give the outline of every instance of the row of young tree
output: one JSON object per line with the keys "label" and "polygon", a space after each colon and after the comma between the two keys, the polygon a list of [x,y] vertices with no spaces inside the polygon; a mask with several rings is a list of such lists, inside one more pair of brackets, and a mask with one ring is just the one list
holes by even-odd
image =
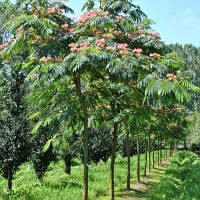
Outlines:
{"label": "row of young tree", "polygon": [[[180,45],[166,46],[160,39],[159,33],[151,31],[151,22],[141,10],[129,0],[107,0],[101,1],[87,0],[82,9],[88,9],[78,20],[69,17],[73,10],[67,6],[67,1],[31,0],[18,0],[14,3],[7,0],[1,2],[1,38],[0,53],[1,57],[0,86],[0,172],[8,181],[8,190],[12,188],[12,176],[19,166],[31,157],[38,177],[42,179],[49,163],[55,159],[55,152],[64,158],[66,165],[66,170],[69,174],[71,159],[78,155],[83,162],[84,168],[83,177],[83,200],[88,200],[88,168],[90,160],[98,163],[100,159],[106,162],[110,156],[110,199],[114,200],[114,174],[115,160],[117,149],[127,160],[127,189],[130,189],[130,156],[137,152],[138,157],[137,174],[137,179],[140,183],[140,154],[145,153],[145,176],[147,167],[147,157],[149,157],[149,171],[155,164],[154,151],[158,149],[159,161],[163,158],[162,148],[166,147],[172,149],[176,143],[185,139],[189,122],[188,115],[194,106],[194,96],[197,102],[199,90],[193,76],[186,71],[188,67]],[[198,77],[198,67],[192,72]]]}

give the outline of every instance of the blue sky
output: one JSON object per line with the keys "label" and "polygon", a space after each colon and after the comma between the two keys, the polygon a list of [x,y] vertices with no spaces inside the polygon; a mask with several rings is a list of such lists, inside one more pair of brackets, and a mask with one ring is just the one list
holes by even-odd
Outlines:
{"label": "blue sky", "polygon": [[[200,46],[200,0],[134,0],[135,3],[140,6],[150,19],[154,20],[156,24],[153,26],[154,30],[155,30],[161,33],[162,40],[164,40],[167,44],[179,42],[180,44],[191,43],[197,46]],[[69,0],[68,5],[77,13],[76,16],[80,16],[82,6],[86,0]]]}

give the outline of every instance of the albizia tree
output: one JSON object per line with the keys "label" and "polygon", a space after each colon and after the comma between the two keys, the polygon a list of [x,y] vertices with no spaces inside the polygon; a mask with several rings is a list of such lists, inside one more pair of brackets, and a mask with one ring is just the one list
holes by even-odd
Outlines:
{"label": "albizia tree", "polygon": [[[107,1],[102,4],[102,9],[94,9],[83,14],[80,19],[75,20],[67,17],[67,11],[71,11],[62,1],[30,1],[20,0],[17,5],[25,6],[25,11],[14,16],[4,26],[16,36],[12,40],[1,45],[1,55],[5,58],[9,57],[24,50],[24,45],[29,51],[29,55],[23,64],[23,68],[28,68],[30,72],[27,79],[33,82],[31,85],[34,89],[32,99],[41,110],[30,117],[32,118],[40,116],[40,120],[33,129],[35,133],[41,125],[46,125],[65,116],[67,122],[72,116],[72,112],[80,113],[83,127],[84,155],[84,185],[83,200],[88,200],[88,138],[89,120],[91,120],[95,111],[92,104],[101,102],[104,100],[110,103],[112,113],[116,115],[120,114],[119,105],[120,101],[116,103],[114,99],[111,95],[115,96],[117,87],[121,88],[125,86],[136,90],[138,81],[140,81],[139,85],[143,91],[148,86],[147,94],[152,94],[155,92],[159,95],[164,95],[175,92],[175,95],[182,100],[188,96],[184,86],[191,87],[189,83],[179,80],[174,73],[168,73],[168,66],[179,65],[171,55],[161,55],[159,38],[159,34],[151,31],[147,30],[135,21],[138,17],[137,9],[127,0],[118,2],[124,2],[128,6],[123,6],[121,10],[114,1]],[[114,166],[115,150],[113,149],[111,177],[111,195],[110,199],[114,200]],[[66,104],[65,109],[69,108],[69,112],[56,111],[57,107],[53,111],[52,106],[57,99],[62,107]],[[113,135],[116,135],[119,121],[113,120]],[[103,94],[95,88],[95,81],[97,86],[110,91]],[[74,101],[74,111],[68,105]],[[47,112],[50,107],[54,113]],[[171,85],[170,90],[165,84]],[[103,82],[107,83],[106,88]],[[176,89],[181,87],[181,91]]]}

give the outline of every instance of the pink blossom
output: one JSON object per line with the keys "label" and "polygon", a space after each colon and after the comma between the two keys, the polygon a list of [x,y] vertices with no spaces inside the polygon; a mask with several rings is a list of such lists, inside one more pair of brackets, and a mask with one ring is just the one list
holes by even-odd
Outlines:
{"label": "pink blossom", "polygon": [[107,46],[106,49],[109,50],[115,50],[115,47],[111,46]]}
{"label": "pink blossom", "polygon": [[69,30],[68,28],[69,32],[74,32],[75,30],[75,28],[69,28]]}
{"label": "pink blossom", "polygon": [[118,49],[124,49],[128,47],[128,44],[126,43],[120,43],[117,45]]}
{"label": "pink blossom", "polygon": [[53,58],[49,57],[43,57],[43,58],[39,60],[42,62],[47,62],[51,60]]}
{"label": "pink blossom", "polygon": [[166,77],[173,77],[175,75],[172,73],[168,73],[167,75],[166,73]]}
{"label": "pink blossom", "polygon": [[157,57],[159,59],[161,55],[157,53],[150,53],[149,56],[152,57]]}
{"label": "pink blossom", "polygon": [[83,42],[85,43],[81,43],[80,46],[84,48],[88,47],[90,44],[89,42]]}
{"label": "pink blossom", "polygon": [[15,16],[13,13],[10,17],[10,19],[13,19]]}
{"label": "pink blossom", "polygon": [[69,25],[68,24],[64,24],[60,26],[62,27],[60,28],[65,29],[69,27]]}
{"label": "pink blossom", "polygon": [[17,31],[21,31],[23,28],[23,26],[21,26],[17,28]]}
{"label": "pink blossom", "polygon": [[62,62],[62,59],[57,57],[53,60],[55,60],[55,62]]}

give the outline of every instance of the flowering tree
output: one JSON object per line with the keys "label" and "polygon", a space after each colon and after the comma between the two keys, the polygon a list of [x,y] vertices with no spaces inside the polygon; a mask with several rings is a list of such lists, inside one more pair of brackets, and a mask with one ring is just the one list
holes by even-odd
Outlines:
{"label": "flowering tree", "polygon": [[[1,54],[4,59],[8,59],[15,54],[19,54],[23,53],[25,45],[28,55],[23,62],[23,69],[28,69],[29,73],[26,79],[30,81],[32,90],[31,101],[41,109],[32,115],[31,118],[40,117],[40,119],[34,127],[33,132],[37,132],[40,126],[45,126],[51,123],[55,120],[61,119],[70,128],[72,118],[74,113],[80,117],[75,127],[83,126],[84,156],[84,185],[83,200],[88,200],[88,143],[89,121],[92,121],[95,111],[94,104],[104,106],[108,111],[108,115],[113,126],[113,141],[111,161],[111,195],[110,200],[114,200],[114,173],[115,153],[118,127],[123,117],[129,116],[124,113],[125,108],[128,114],[135,104],[141,105],[144,95],[147,101],[153,101],[147,96],[156,94],[155,103],[160,104],[167,100],[164,96],[175,97],[179,100],[189,99],[189,95],[185,88],[187,87],[197,91],[198,89],[176,75],[176,70],[181,63],[174,54],[165,54],[162,48],[162,44],[159,40],[159,34],[146,29],[144,25],[137,22],[138,17],[142,15],[138,7],[134,6],[130,1],[105,1],[101,2],[101,9],[92,9],[91,5],[94,5],[91,0],[89,5],[90,11],[84,13],[80,19],[72,19],[67,16],[67,12],[71,11],[63,1],[50,1],[46,0],[42,2],[38,0],[30,1],[20,0],[16,5],[24,9],[11,16],[12,19],[4,25],[15,36],[0,46],[1,50]],[[140,95],[139,99],[135,93]],[[50,107],[52,112],[48,113]]]}

